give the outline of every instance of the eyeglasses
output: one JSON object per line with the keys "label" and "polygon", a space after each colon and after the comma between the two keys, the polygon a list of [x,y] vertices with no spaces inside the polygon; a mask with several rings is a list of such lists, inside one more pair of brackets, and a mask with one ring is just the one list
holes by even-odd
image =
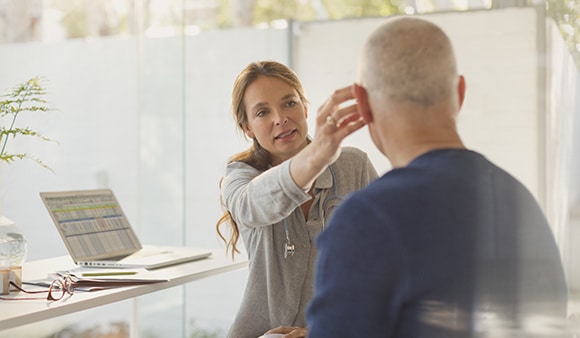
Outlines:
{"label": "eyeglasses", "polygon": [[67,294],[72,296],[74,292],[74,285],[72,277],[69,275],[64,275],[52,281],[48,291],[47,300],[53,301],[57,301],[63,298]]}
{"label": "eyeglasses", "polygon": [[[74,281],[70,275],[61,275],[52,281],[49,286],[47,290],[26,290],[10,280],[10,285],[19,291],[28,294],[38,294],[47,293],[46,300],[51,301],[57,301],[63,299],[67,294],[72,296],[74,292]],[[43,299],[45,298],[33,297],[0,297],[0,300],[34,300]]]}

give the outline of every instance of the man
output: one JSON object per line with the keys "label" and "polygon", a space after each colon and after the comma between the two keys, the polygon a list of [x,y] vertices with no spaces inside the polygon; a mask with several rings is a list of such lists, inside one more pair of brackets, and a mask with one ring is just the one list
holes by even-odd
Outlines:
{"label": "man", "polygon": [[389,20],[372,33],[363,50],[360,66],[360,85],[353,86],[360,113],[367,123],[373,142],[392,164],[393,169],[364,189],[351,195],[339,206],[326,229],[317,240],[319,255],[316,271],[315,295],[307,311],[309,338],[330,337],[549,337],[566,314],[567,288],[558,249],[546,219],[534,198],[521,183],[478,153],[466,149],[457,131],[456,118],[465,97],[465,79],[457,74],[455,57],[450,40],[440,28],[426,20],[413,17],[400,17]]}

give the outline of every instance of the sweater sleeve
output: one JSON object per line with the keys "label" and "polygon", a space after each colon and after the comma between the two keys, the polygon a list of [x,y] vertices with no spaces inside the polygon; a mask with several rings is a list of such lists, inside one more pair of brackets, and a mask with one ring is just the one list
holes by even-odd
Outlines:
{"label": "sweater sleeve", "polygon": [[228,164],[221,188],[225,207],[229,210],[237,224],[252,228],[274,224],[285,218],[295,209],[312,197],[295,184],[290,173],[290,161],[286,161],[279,165],[262,172],[242,162],[235,162]]}

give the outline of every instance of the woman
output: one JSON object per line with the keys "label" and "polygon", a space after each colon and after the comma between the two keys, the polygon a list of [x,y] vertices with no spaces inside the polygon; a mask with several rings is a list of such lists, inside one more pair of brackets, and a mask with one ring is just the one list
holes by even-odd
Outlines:
{"label": "woman", "polygon": [[[311,140],[307,133],[307,103],[302,86],[294,72],[284,65],[273,61],[251,63],[240,73],[235,82],[232,97],[232,107],[237,125],[254,143],[249,149],[232,157],[227,166],[221,184],[221,196],[226,212],[217,225],[218,233],[232,253],[239,252],[237,246],[240,234],[249,257],[249,276],[242,304],[228,336],[238,338],[255,338],[266,332],[286,333],[288,337],[306,337],[305,309],[313,293],[313,272],[316,255],[314,239],[323,228],[334,207],[339,203],[342,196],[366,186],[377,174],[367,155],[356,148],[341,148],[340,144],[345,137],[364,126],[355,104],[337,110],[338,105],[353,98],[350,86],[335,92],[320,109],[316,121],[315,137]],[[227,240],[220,230],[222,224],[230,225],[231,237]]]}

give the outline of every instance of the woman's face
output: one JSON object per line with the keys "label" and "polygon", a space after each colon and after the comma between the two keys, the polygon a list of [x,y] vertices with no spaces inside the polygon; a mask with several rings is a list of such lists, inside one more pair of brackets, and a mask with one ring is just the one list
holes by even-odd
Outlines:
{"label": "woman's face", "polygon": [[299,94],[294,88],[283,81],[273,77],[261,76],[245,88],[244,101],[248,122],[244,129],[248,137],[257,139],[260,145],[271,154],[273,165],[277,165],[293,156],[307,145],[307,109],[301,100]]}

